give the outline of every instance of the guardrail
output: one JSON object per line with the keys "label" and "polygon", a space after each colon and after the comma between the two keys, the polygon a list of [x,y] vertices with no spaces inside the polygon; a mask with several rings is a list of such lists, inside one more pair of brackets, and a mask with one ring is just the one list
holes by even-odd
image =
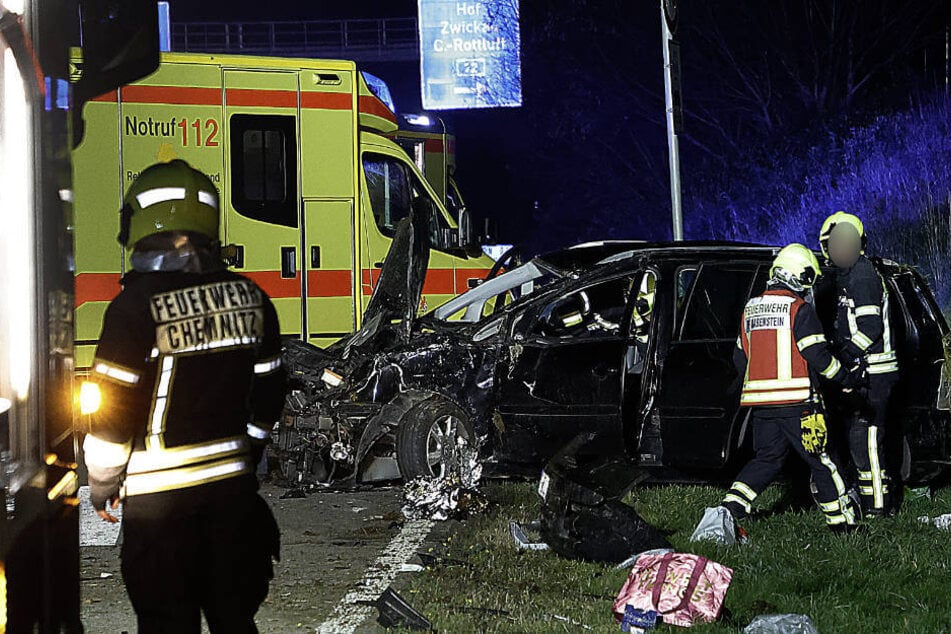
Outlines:
{"label": "guardrail", "polygon": [[386,18],[380,19],[301,21],[237,22],[185,22],[172,24],[172,50],[186,52],[254,54],[352,59],[358,61],[405,61],[419,58],[417,18]]}

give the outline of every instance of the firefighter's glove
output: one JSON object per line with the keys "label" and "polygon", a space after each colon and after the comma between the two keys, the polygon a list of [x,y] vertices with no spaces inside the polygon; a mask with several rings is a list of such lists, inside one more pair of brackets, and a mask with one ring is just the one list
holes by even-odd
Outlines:
{"label": "firefighter's glove", "polygon": [[802,445],[806,452],[812,455],[820,455],[826,451],[827,441],[827,430],[825,418],[821,412],[808,411],[803,413],[800,420]]}

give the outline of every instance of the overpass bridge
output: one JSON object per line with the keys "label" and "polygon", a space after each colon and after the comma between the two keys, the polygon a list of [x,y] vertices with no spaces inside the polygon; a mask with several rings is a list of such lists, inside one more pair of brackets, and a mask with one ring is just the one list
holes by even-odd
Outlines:
{"label": "overpass bridge", "polygon": [[413,61],[419,59],[417,18],[382,18],[376,19],[240,22],[181,22],[172,24],[171,37],[172,51],[345,59],[362,62]]}

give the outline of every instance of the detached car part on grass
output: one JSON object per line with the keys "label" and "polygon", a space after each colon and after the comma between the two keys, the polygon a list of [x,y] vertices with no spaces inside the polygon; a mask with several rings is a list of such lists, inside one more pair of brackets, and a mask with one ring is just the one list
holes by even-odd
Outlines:
{"label": "detached car part on grass", "polygon": [[[487,475],[535,475],[576,434],[587,431],[621,452],[654,481],[720,482],[729,480],[750,450],[749,412],[737,405],[740,381],[731,360],[742,309],[748,299],[764,290],[775,248],[731,243],[650,244],[634,242],[590,243],[539,257],[501,273],[423,316],[415,317],[428,259],[427,223],[424,209],[401,222],[360,331],[325,351],[294,341],[286,346],[286,362],[294,382],[276,447],[286,478],[300,483],[323,483],[342,478],[354,483],[443,475],[446,445],[478,447]],[[900,464],[907,483],[927,483],[951,465],[951,416],[938,405],[944,363],[943,343],[950,332],[924,280],[914,270],[886,261],[874,261],[891,293],[892,323],[901,372],[894,396],[893,464]],[[832,284],[817,288],[815,302],[829,330],[836,306]],[[834,426],[837,399],[834,389],[827,394]]]}

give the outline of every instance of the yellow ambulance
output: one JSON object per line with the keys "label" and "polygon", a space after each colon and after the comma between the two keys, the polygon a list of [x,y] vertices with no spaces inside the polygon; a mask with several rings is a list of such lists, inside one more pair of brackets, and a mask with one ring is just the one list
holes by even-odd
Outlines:
{"label": "yellow ambulance", "polygon": [[284,335],[325,346],[358,329],[398,221],[420,202],[435,208],[431,252],[421,309],[432,308],[478,283],[490,269],[493,261],[472,247],[466,221],[458,223],[406,152],[390,138],[399,130],[387,88],[346,61],[171,53],[163,55],[158,72],[86,104],[84,139],[74,152],[75,319],[77,368],[89,367],[107,303],[119,293],[121,275],[128,269],[127,256],[115,241],[123,192],[144,168],[155,162],[181,158],[209,176],[221,192],[222,244],[230,246],[232,268],[256,281],[275,301]]}

